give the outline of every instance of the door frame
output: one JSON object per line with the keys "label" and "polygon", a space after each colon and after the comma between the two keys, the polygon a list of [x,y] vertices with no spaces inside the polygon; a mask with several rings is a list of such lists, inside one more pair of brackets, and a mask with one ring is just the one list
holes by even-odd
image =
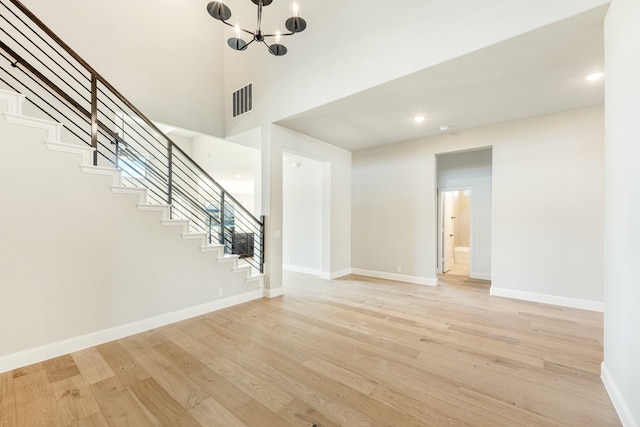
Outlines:
{"label": "door frame", "polygon": [[445,187],[437,189],[437,248],[436,252],[437,274],[443,274],[443,265],[444,259],[443,255],[444,245],[444,214],[444,193],[447,192],[468,190],[470,199],[470,210],[469,233],[469,266],[470,276],[473,269],[473,246],[474,212],[474,191],[473,186],[458,186],[456,187]]}

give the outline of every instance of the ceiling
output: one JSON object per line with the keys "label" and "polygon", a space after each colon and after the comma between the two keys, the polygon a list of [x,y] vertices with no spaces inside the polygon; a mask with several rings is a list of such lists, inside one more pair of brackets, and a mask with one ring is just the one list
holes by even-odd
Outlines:
{"label": "ceiling", "polygon": [[[441,126],[448,126],[447,133],[457,133],[468,129],[603,103],[604,99],[604,81],[590,82],[585,80],[585,75],[604,69],[603,22],[607,7],[600,7],[489,47],[336,101],[278,121],[280,125],[349,150],[355,151],[398,142],[423,138],[443,133]],[[424,115],[425,121],[419,124],[413,121],[416,115]],[[414,52],[421,54],[417,44]]]}

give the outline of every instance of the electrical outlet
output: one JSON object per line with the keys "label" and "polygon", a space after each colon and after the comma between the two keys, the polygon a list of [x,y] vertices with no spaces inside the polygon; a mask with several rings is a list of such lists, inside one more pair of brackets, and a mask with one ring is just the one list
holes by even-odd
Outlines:
{"label": "electrical outlet", "polygon": [[224,291],[224,289],[222,288],[218,288],[218,297],[223,297]]}
{"label": "electrical outlet", "polygon": [[396,268],[396,272],[399,273],[401,273],[401,266],[397,266]]}

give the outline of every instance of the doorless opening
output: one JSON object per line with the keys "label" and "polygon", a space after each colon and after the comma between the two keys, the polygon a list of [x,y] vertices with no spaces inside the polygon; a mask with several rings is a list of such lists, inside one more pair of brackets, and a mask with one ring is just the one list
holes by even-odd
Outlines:
{"label": "doorless opening", "polygon": [[323,267],[324,222],[326,223],[324,201],[324,166],[323,162],[295,153],[284,151],[283,156],[283,227],[282,233],[283,255],[283,269],[312,275],[321,276]]}
{"label": "doorless opening", "polygon": [[466,189],[446,190],[441,190],[440,201],[441,210],[440,217],[440,252],[441,256],[440,267],[442,273],[454,274],[458,275],[469,276],[470,272],[471,246],[471,200],[472,188],[464,188]]}
{"label": "doorless opening", "polygon": [[436,154],[436,173],[437,177],[436,190],[437,219],[436,228],[437,240],[435,249],[437,270],[438,273],[460,274],[473,279],[491,280],[492,254],[492,148],[487,147],[476,149]]}

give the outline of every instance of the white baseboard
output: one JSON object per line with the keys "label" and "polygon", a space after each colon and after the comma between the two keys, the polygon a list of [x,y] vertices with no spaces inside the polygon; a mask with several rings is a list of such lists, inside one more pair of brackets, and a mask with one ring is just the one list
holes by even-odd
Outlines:
{"label": "white baseboard", "polygon": [[474,279],[487,280],[491,280],[491,274],[489,273],[483,273],[471,272],[469,277]]}
{"label": "white baseboard", "polygon": [[495,296],[517,299],[567,307],[599,312],[604,312],[604,303],[597,301],[579,299],[543,294],[501,288],[497,288],[493,286],[490,289],[490,295]]}
{"label": "white baseboard", "polygon": [[278,297],[284,295],[284,290],[282,286],[281,286],[277,288],[263,288],[262,292],[262,296],[266,298],[273,298]]}
{"label": "white baseboard", "polygon": [[305,267],[293,265],[285,264],[283,266],[283,270],[294,272],[316,276],[321,276],[322,274],[321,270]]}
{"label": "white baseboard", "polygon": [[640,421],[635,419],[630,407],[624,398],[611,374],[608,369],[605,362],[602,362],[601,367],[601,378],[608,394],[624,427],[640,427]]}
{"label": "white baseboard", "polygon": [[382,272],[378,271],[369,270],[353,268],[351,270],[351,274],[360,275],[384,279],[391,280],[406,282],[415,284],[433,286],[437,286],[437,278],[432,278],[413,276],[395,273]]}
{"label": "white baseboard", "polygon": [[149,330],[160,327],[250,301],[264,297],[262,289],[253,291],[213,301],[200,305],[164,314],[150,318],[65,340],[49,344],[0,357],[0,373],[6,372],[22,367],[102,344]]}
{"label": "white baseboard", "polygon": [[10,114],[17,115],[22,115],[22,108],[24,101],[27,97],[25,95],[6,90],[0,89],[0,100],[7,102],[6,112]]}
{"label": "white baseboard", "polygon": [[329,273],[322,273],[320,277],[327,280],[332,280],[348,275],[352,273],[351,269],[346,269],[340,271]]}
{"label": "white baseboard", "polygon": [[298,266],[286,264],[283,265],[283,270],[288,271],[311,275],[320,277],[322,279],[328,280],[332,280],[351,274],[351,269],[347,269],[336,272],[330,273],[322,272],[321,270]]}

